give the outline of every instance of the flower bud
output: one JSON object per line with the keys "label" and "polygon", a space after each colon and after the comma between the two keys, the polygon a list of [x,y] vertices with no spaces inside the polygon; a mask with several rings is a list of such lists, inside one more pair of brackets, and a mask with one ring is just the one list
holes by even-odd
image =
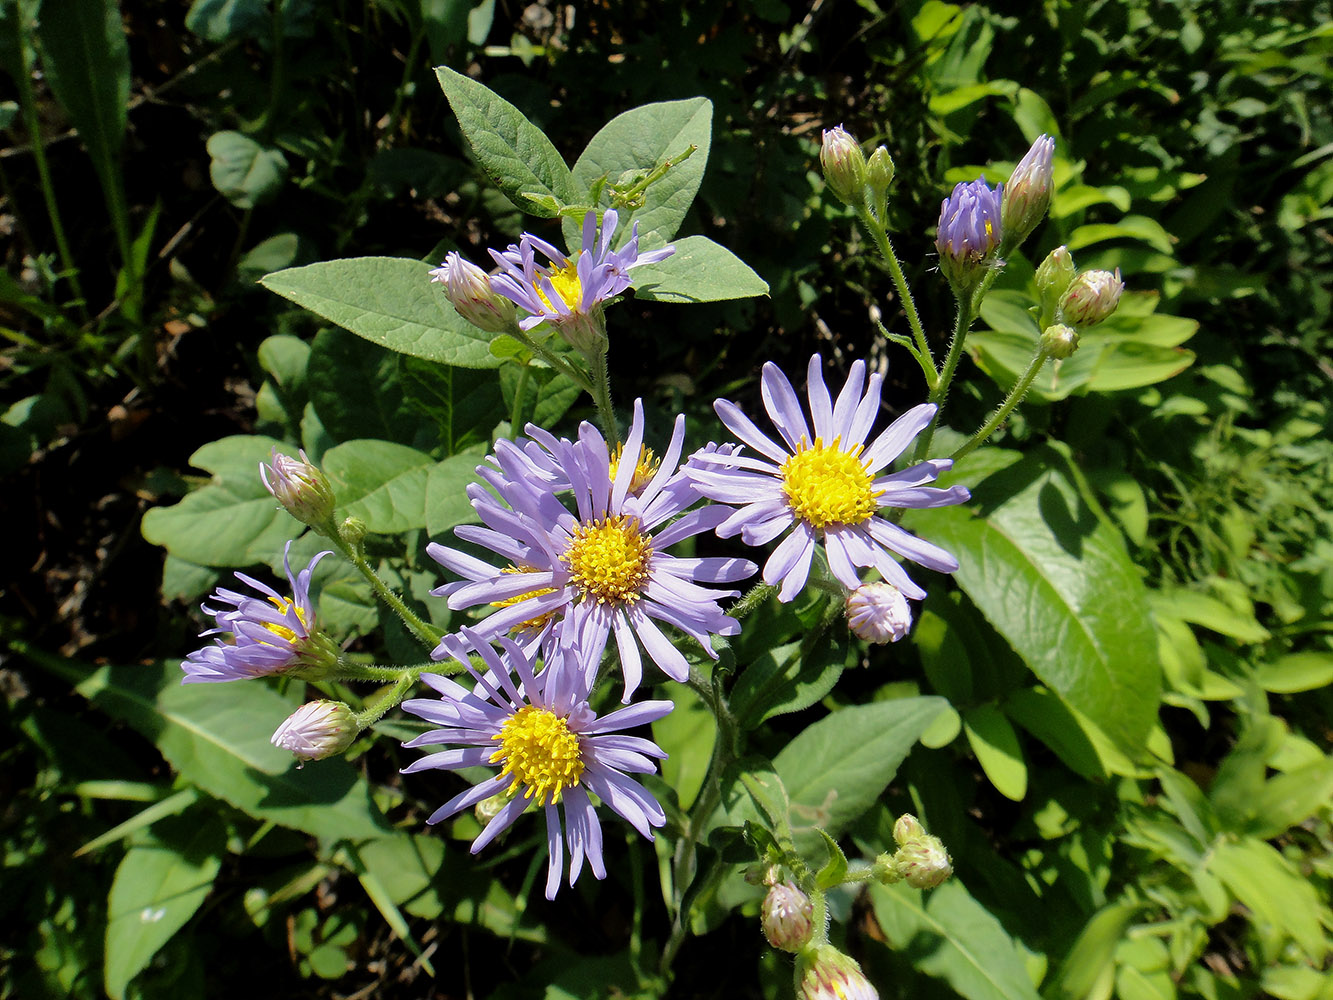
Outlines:
{"label": "flower bud", "polygon": [[517,329],[515,303],[492,290],[489,274],[454,251],[449,253],[441,266],[430,271],[430,281],[444,284],[447,296],[459,315],[474,326],[491,333],[510,332]]}
{"label": "flower bud", "polygon": [[1059,303],[1059,317],[1061,321],[1080,328],[1095,325],[1110,317],[1116,309],[1124,286],[1118,268],[1114,273],[1103,270],[1090,270],[1077,275],[1069,285]]}
{"label": "flower bud", "polygon": [[331,534],[335,497],[327,477],[307,459],[305,452],[301,449],[299,460],[278,452],[275,446],[272,450],[270,463],[260,463],[260,474],[265,487],[294,518],[326,535]]}
{"label": "flower bud", "polygon": [[1002,211],[1003,230],[1009,247],[1017,247],[1043,218],[1049,207],[1053,188],[1053,165],[1054,139],[1043,134],[1033,144],[1017,166],[1004,188]]}
{"label": "flower bud", "polygon": [[1039,293],[1042,316],[1050,319],[1054,317],[1060,301],[1076,274],[1076,267],[1068,248],[1062,245],[1051,251],[1036,269],[1035,282]]}
{"label": "flower bud", "polygon": [[367,533],[367,527],[364,521],[355,517],[347,517],[342,523],[339,530],[341,537],[354,549],[359,550]]}
{"label": "flower bud", "polygon": [[865,204],[867,173],[866,159],[859,145],[854,138],[840,126],[823,131],[820,158],[822,169],[827,185],[839,199],[853,207],[859,207]]}
{"label": "flower bud", "polygon": [[872,154],[867,163],[867,183],[875,194],[879,197],[883,197],[895,175],[895,164],[885,146],[880,145]]}
{"label": "flower bud", "polygon": [[1001,242],[1003,234],[1001,208],[1004,184],[992,191],[981,177],[975,181],[956,185],[950,197],[942,201],[936,243],[940,258],[940,267],[957,294],[970,292],[980,280]]}
{"label": "flower bud", "polygon": [[1079,334],[1075,328],[1064,324],[1056,324],[1046,328],[1040,339],[1041,348],[1051,357],[1057,360],[1067,359],[1077,349],[1079,342]]}
{"label": "flower bud", "polygon": [[876,644],[898,641],[908,633],[912,625],[912,614],[906,599],[898,588],[887,582],[878,581],[863,584],[847,595],[845,606],[849,629],[859,637]]}
{"label": "flower bud", "polygon": [[894,841],[901,847],[912,841],[925,835],[925,830],[918,820],[914,815],[905,813],[901,815],[895,823],[893,830]]}
{"label": "flower bud", "polygon": [[483,826],[489,824],[514,797],[508,788],[483,800],[474,807],[474,814],[476,818]]}
{"label": "flower bud", "polygon": [[830,945],[825,944],[802,952],[798,958],[796,975],[798,1000],[878,1000],[878,994],[854,960]]}
{"label": "flower bud", "polygon": [[767,940],[773,947],[790,952],[797,952],[810,941],[813,933],[813,907],[809,897],[791,882],[787,882],[771,886],[762,904],[761,911],[762,929]]}
{"label": "flower bud", "polygon": [[302,705],[278,728],[271,739],[273,745],[291,752],[302,761],[317,760],[344,752],[354,741],[359,731],[354,715],[348,706],[338,701],[319,700]]}

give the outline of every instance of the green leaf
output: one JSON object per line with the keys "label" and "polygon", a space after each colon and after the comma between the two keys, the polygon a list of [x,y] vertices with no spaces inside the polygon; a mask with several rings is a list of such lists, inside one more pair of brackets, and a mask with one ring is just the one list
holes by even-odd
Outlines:
{"label": "green leaf", "polygon": [[845,854],[835,839],[822,829],[817,830],[824,841],[828,856],[828,861],[818,872],[816,878],[816,885],[821,889],[825,890],[842,883],[848,871],[848,862]]}
{"label": "green leaf", "polygon": [[820,839],[814,830],[821,827],[834,838],[878,799],[917,740],[948,703],[934,696],[881,702],[842,709],[811,725],[794,738],[776,757],[773,765],[790,798],[792,827],[803,854]]}
{"label": "green leaf", "polygon": [[264,0],[195,0],[185,17],[185,28],[210,42],[221,43],[235,37],[258,37],[269,34],[271,18]]}
{"label": "green leaf", "polygon": [[1247,838],[1236,842],[1225,840],[1215,845],[1205,862],[1207,870],[1221,879],[1238,900],[1252,911],[1254,922],[1261,928],[1267,924],[1289,936],[1313,963],[1321,963],[1327,951],[1319,915],[1324,908],[1314,885],[1271,846],[1259,840]]}
{"label": "green leaf", "polygon": [[437,539],[446,531],[460,524],[478,523],[479,518],[466,493],[467,487],[478,480],[476,469],[485,457],[486,449],[483,445],[451,457],[435,465],[430,469],[426,485],[425,512],[427,534]]}
{"label": "green leaf", "polygon": [[1017,735],[1009,721],[993,704],[987,703],[968,708],[963,714],[963,723],[969,743],[987,777],[999,792],[1013,801],[1020,801],[1025,797],[1027,786],[1027,768]]}
{"label": "green leaf", "polygon": [[911,951],[913,966],[927,975],[945,980],[955,992],[968,1000],[1039,1000],[1039,996],[1026,970],[1021,951],[1004,927],[955,880],[930,891],[928,896],[901,883],[891,886],[871,885],[870,893],[875,915],[891,948]]}
{"label": "green leaf", "polygon": [[1313,651],[1283,655],[1268,663],[1260,665],[1256,672],[1256,678],[1264,691],[1287,694],[1316,690],[1333,683],[1333,653]]}
{"label": "green leaf", "polygon": [[961,565],[954,578],[986,617],[1041,680],[1105,732],[1126,754],[1137,756],[1156,717],[1160,685],[1156,637],[1151,622],[1146,591],[1137,569],[1126,553],[1119,532],[1062,473],[1066,461],[1057,451],[1041,449],[976,484],[970,504],[910,513],[905,522],[915,531],[953,553]]}
{"label": "green leaf", "polygon": [[1083,225],[1074,230],[1066,240],[1066,245],[1071,252],[1109,240],[1118,239],[1131,239],[1146,244],[1168,255],[1174,254],[1174,240],[1160,223],[1148,216],[1130,215],[1115,223]]}
{"label": "green leaf", "polygon": [[631,273],[636,297],[647,300],[678,303],[714,301],[768,295],[768,284],[735,255],[706,237],[694,235],[675,242],[675,252],[664,261],[635,268]]}
{"label": "green leaf", "polygon": [[304,528],[282,509],[264,487],[259,474],[259,464],[270,459],[271,448],[282,443],[263,436],[232,436],[207,444],[191,455],[190,463],[214,474],[211,482],[172,506],[155,508],[144,514],[141,530],[146,541],[166,547],[173,556],[200,566],[246,566],[267,561],[281,551],[286,541],[301,533]]}
{"label": "green leaf", "polygon": [[217,817],[197,809],[193,816],[192,835],[178,846],[154,840],[149,845],[132,847],[121,860],[109,893],[105,944],[104,987],[111,1000],[122,1000],[130,980],[147,966],[152,957],[192,917],[207,896],[220,867],[226,836]]}
{"label": "green leaf", "polygon": [[334,489],[340,516],[360,518],[371,532],[387,534],[426,526],[426,500],[427,482],[434,462],[429,455],[403,445],[375,439],[361,439],[343,443],[326,452],[323,458],[323,469]]}
{"label": "green leaf", "polygon": [[244,209],[250,209],[275,197],[284,182],[288,169],[286,158],[279,150],[262,145],[250,137],[234,131],[223,131],[210,136],[205,147],[210,156],[210,177],[215,188],[235,206]]}
{"label": "green leaf", "polygon": [[[1118,903],[1099,910],[1083,928],[1063,963],[1057,977],[1046,993],[1054,1000],[1082,1000],[1094,996],[1107,996],[1114,976],[1114,963],[1115,951],[1136,909],[1132,904]],[[1105,984],[1105,990],[1099,988],[1099,984]]]}
{"label": "green leaf", "polygon": [[668,715],[652,723],[653,739],[668,755],[661,765],[662,778],[677,792],[680,808],[687,811],[693,803],[706,777],[717,733],[717,726],[712,713],[699,694],[684,684],[669,682],[665,687],[663,696],[674,702],[675,707]]}
{"label": "green leaf", "polygon": [[[636,171],[645,173],[668,158],[676,158],[693,145],[698,148],[687,160],[671,167],[664,176],[649,186],[644,195],[644,205],[636,209],[619,209],[620,220],[616,235],[617,246],[629,238],[633,223],[639,223],[640,247],[645,251],[660,248],[672,240],[695,197],[706,168],[711,140],[712,104],[707,98],[699,97],[685,100],[647,104],[616,116],[595,135],[576,162],[571,175],[578,191],[589,190],[596,180],[606,177],[611,184]],[[578,246],[582,219],[568,218],[563,222],[567,245]]]}
{"label": "green leaf", "polygon": [[309,366],[309,397],[325,430],[339,440],[378,437],[427,451],[442,447],[446,454],[473,441],[489,441],[491,430],[504,416],[494,377],[399,354],[341,330],[326,329],[315,338]]}
{"label": "green leaf", "polygon": [[1280,836],[1323,809],[1333,797],[1333,757],[1324,757],[1305,766],[1296,768],[1268,779],[1256,801],[1249,832],[1263,839],[1272,839]]}
{"label": "green leaf", "polygon": [[291,754],[270,744],[272,733],[298,704],[257,682],[181,685],[182,672],[177,662],[131,667],[102,667],[88,675],[82,665],[52,657],[40,657],[41,664],[74,681],[78,692],[108,714],[123,720],[155,743],[169,763],[186,779],[206,792],[259,819],[302,830],[330,841],[382,837],[390,830],[371,799],[369,786],[345,760],[331,758],[301,769]]}
{"label": "green leaf", "polygon": [[442,289],[429,281],[430,266],[419,261],[384,257],[363,257],[321,262],[268,274],[260,282],[268,289],[374,343],[397,352],[465,368],[494,368],[501,362],[488,351],[489,335],[465,322],[451,306]]}
{"label": "green leaf", "polygon": [[400,833],[393,836],[379,838],[365,842],[358,847],[358,855],[366,870],[375,876],[391,900],[411,914],[427,919],[437,919],[442,907],[434,882],[444,863],[446,855],[445,840],[438,836]]}
{"label": "green leaf", "polygon": [[[582,390],[576,382],[560,372],[530,364],[526,368],[527,378],[523,377],[524,367],[517,363],[502,366],[499,371],[501,389],[506,411],[512,414],[516,395],[522,390],[523,398],[520,402],[518,428],[529,422],[548,428],[554,426],[578,399]],[[515,346],[522,346],[508,337]]]}
{"label": "green leaf", "polygon": [[80,134],[104,185],[119,184],[119,156],[126,128],[131,68],[127,38],[116,0],[48,0],[40,5],[40,38],[46,82]]}
{"label": "green leaf", "polygon": [[837,630],[827,630],[811,643],[801,641],[785,644],[763,654],[746,666],[734,686],[729,699],[732,712],[744,728],[755,729],[768,718],[801,710],[815,704],[831,690],[843,671],[849,648],[846,634]]}
{"label": "green leaf", "polygon": [[478,162],[494,184],[518,207],[529,214],[550,218],[558,213],[543,199],[550,198],[559,206],[576,199],[569,169],[549,139],[516,108],[485,86],[442,65],[436,68],[437,79]]}
{"label": "green leaf", "polygon": [[1155,612],[1164,612],[1175,618],[1198,625],[1246,644],[1261,643],[1271,638],[1271,634],[1258,623],[1251,607],[1248,612],[1204,593],[1180,588],[1166,588],[1152,595],[1151,603]]}

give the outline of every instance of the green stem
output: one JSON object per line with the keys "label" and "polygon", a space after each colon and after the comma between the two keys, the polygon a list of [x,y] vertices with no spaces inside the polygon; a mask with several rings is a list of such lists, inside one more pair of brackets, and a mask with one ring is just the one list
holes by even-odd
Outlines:
{"label": "green stem", "polygon": [[728,615],[738,621],[745,617],[779,591],[779,587],[762,583],[757,584],[746,594],[739,599],[729,610]]}
{"label": "green stem", "polygon": [[988,439],[998,428],[1025,396],[1033,381],[1050,355],[1046,350],[1039,348],[1027,368],[1001,405],[968,441],[951,455],[954,462],[968,454]]}
{"label": "green stem", "polygon": [[418,667],[398,671],[399,676],[393,684],[387,686],[367,700],[366,708],[355,716],[358,730],[363,730],[375,724],[390,710],[400,704],[417,680],[424,667]]}
{"label": "green stem", "polygon": [[378,597],[397,613],[409,630],[429,649],[434,649],[444,632],[420,618],[383,582],[366,561],[359,547],[351,545],[339,533],[331,539],[341,554],[350,561],[370,584]]}
{"label": "green stem", "polygon": [[511,409],[510,422],[511,434],[518,434],[522,417],[523,400],[530,377],[531,366],[529,362],[525,361],[521,365],[519,379]]}
{"label": "green stem", "polygon": [[936,405],[937,409],[927,426],[918,438],[912,461],[919,462],[927,457],[934,433],[962,352],[962,347],[973,318],[971,306],[972,295],[958,297],[958,309],[955,326],[948,353],[938,382],[928,395],[929,402]]}
{"label": "green stem", "polygon": [[546,348],[527,334],[516,327],[509,333],[536,356],[539,357],[555,370],[560,372],[570,378],[591,395],[595,395],[591,382],[586,373],[582,371],[565,359]]}
{"label": "green stem", "polygon": [[23,26],[28,20],[26,3],[20,2],[13,18],[15,39],[21,63],[17,81],[21,108],[41,186],[47,212],[67,280],[79,303],[81,312],[86,320],[87,314],[86,301],[78,277],[78,270],[68,242],[56,199],[40,129],[40,120],[37,110],[31,82],[32,69],[29,59],[29,52],[23,36]]}
{"label": "green stem", "polygon": [[611,402],[609,376],[606,350],[595,352],[589,359],[593,370],[592,393],[598,412],[598,417],[609,446],[613,448],[621,442],[617,423]]}
{"label": "green stem", "polygon": [[922,323],[897,256],[881,220],[877,219],[863,206],[857,210],[858,220],[876,244],[889,269],[892,280],[902,303],[915,343],[927,375],[928,388],[934,391],[938,377]]}

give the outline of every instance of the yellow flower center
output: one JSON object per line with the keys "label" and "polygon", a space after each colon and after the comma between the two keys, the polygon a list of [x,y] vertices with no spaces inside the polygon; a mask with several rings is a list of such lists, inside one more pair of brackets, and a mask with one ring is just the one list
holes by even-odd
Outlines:
{"label": "yellow flower center", "polygon": [[[297,641],[298,637],[296,633],[285,626],[273,623],[264,623],[264,627],[289,643]],[[269,597],[269,601],[276,606],[281,613],[286,614],[287,610],[293,606],[293,601],[286,598],[279,598]],[[295,608],[298,620],[304,625],[308,627],[308,623],[301,608]]]}
{"label": "yellow flower center", "polygon": [[[541,596],[555,592],[555,588],[539,588],[515,596],[491,603],[490,606],[498,609],[512,606],[530,598]],[[551,618],[555,612],[549,611],[531,619],[525,620],[511,627],[510,632],[515,634],[530,630],[540,630]],[[535,571],[531,566],[511,566],[505,568],[500,572],[508,574]]]}
{"label": "yellow flower center", "polygon": [[883,492],[872,490],[873,479],[860,460],[861,444],[849,452],[840,449],[838,437],[827,446],[817,437],[813,446],[806,445],[803,439],[800,448],[781,465],[784,493],[793,512],[815,528],[821,529],[830,524],[859,524],[871,517],[876,509],[876,498]]}
{"label": "yellow flower center", "polygon": [[651,536],[641,533],[639,519],[623,514],[576,527],[570,547],[562,558],[570,569],[573,583],[580,588],[582,597],[595,599],[599,603],[632,603],[637,600],[649,577],[649,562],[653,552]]}
{"label": "yellow flower center", "polygon": [[491,739],[501,744],[488,760],[492,763],[504,762],[499,777],[513,776],[508,790],[511,794],[523,785],[525,798],[535,798],[538,805],[545,805],[549,794],[553,803],[559,803],[564,788],[579,785],[584,768],[579,738],[569,730],[566,720],[548,710],[528,705],[517,710]]}
{"label": "yellow flower center", "polygon": [[[656,458],[651,449],[640,446],[639,455],[629,489],[629,493],[635,496],[639,496],[658,471],[660,460]],[[623,445],[618,445],[610,458],[609,470],[610,479],[614,482],[618,474],[619,464],[623,457]]]}
{"label": "yellow flower center", "polygon": [[[557,295],[570,310],[577,311],[582,297],[582,292],[577,270],[576,260],[568,260],[564,266],[554,270],[547,276]],[[559,311],[548,298],[539,282],[535,288],[538,296],[548,309]]]}

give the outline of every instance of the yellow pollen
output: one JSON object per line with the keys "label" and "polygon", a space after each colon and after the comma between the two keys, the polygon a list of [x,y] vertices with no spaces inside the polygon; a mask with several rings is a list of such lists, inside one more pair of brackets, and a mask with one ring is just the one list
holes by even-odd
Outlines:
{"label": "yellow pollen", "polygon": [[[556,293],[570,310],[577,311],[582,297],[582,292],[577,270],[576,260],[570,260],[564,266],[552,271],[547,276]],[[539,281],[534,290],[548,309],[559,311],[552,303],[543,290]]]}
{"label": "yellow pollen", "polygon": [[876,509],[875,499],[883,492],[872,490],[873,480],[858,457],[862,449],[859,444],[850,452],[841,450],[838,437],[827,446],[817,437],[813,446],[806,445],[803,439],[799,449],[780,466],[784,493],[793,512],[813,527],[821,529],[830,524],[859,524],[871,517]]}
{"label": "yellow pollen", "polygon": [[569,730],[566,720],[548,710],[528,705],[519,709],[505,721],[500,732],[490,737],[501,745],[489,758],[490,763],[504,763],[499,777],[513,776],[508,792],[512,794],[523,785],[525,798],[535,798],[538,805],[545,805],[548,794],[553,804],[559,803],[564,788],[579,785],[584,768],[579,738]]}
{"label": "yellow pollen", "polygon": [[[265,628],[288,642],[295,642],[298,638],[297,634],[285,626],[272,623],[263,623]],[[284,614],[292,607],[293,601],[286,598],[277,598],[271,597],[267,599],[277,607],[280,612]],[[304,625],[308,626],[302,609],[298,607],[295,609],[298,620]]]}
{"label": "yellow pollen", "polygon": [[632,603],[638,599],[649,577],[649,562],[653,552],[651,536],[641,533],[639,519],[630,516],[618,515],[576,527],[570,547],[562,558],[571,571],[572,582],[580,588],[582,597],[594,599],[599,603]]}
{"label": "yellow pollen", "polygon": [[[656,458],[651,449],[640,446],[638,459],[628,492],[635,496],[639,496],[656,474],[660,464],[660,460]],[[623,445],[618,445],[610,458],[609,470],[610,479],[614,482],[618,474],[619,464],[623,457]]]}
{"label": "yellow pollen", "polygon": [[[510,607],[523,601],[555,592],[555,588],[539,588],[515,596],[491,603],[490,607],[499,608]],[[550,611],[519,623],[510,628],[510,632],[515,634],[530,630],[541,630],[556,612]],[[531,566],[511,566],[505,568],[500,572],[508,574],[535,571]]]}

